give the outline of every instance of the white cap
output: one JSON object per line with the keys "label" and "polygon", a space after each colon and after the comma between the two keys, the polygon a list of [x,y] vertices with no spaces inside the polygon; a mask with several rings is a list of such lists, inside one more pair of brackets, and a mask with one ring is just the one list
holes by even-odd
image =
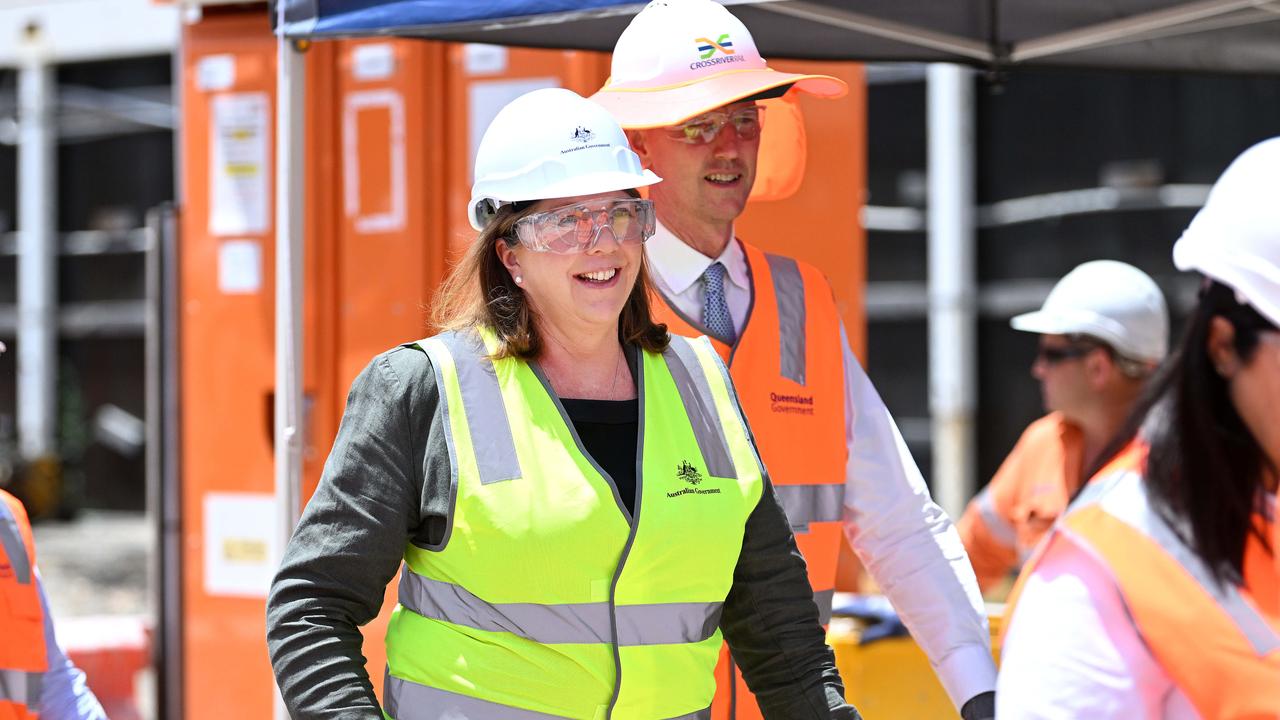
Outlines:
{"label": "white cap", "polygon": [[653,0],[635,16],[614,45],[610,79],[591,99],[608,108],[626,129],[641,129],[674,125],[721,106],[785,85],[793,85],[798,91],[822,97],[840,97],[848,91],[845,82],[831,76],[782,73],[769,68],[744,24],[714,0]]}
{"label": "white cap", "polygon": [[643,187],[657,183],[662,179],[642,167],[640,159],[631,149],[622,129],[609,113],[598,105],[566,89],[549,88],[536,90],[516,98],[499,112],[486,131],[477,150],[473,187],[468,212],[472,226],[478,230],[484,228],[486,205],[491,209],[513,202],[577,196]]}
{"label": "white cap", "polygon": [[1012,328],[1042,334],[1084,334],[1105,342],[1124,358],[1159,363],[1167,353],[1169,323],[1166,302],[1159,288],[1149,276],[1134,266],[1114,260],[1098,260],[1081,264],[1066,275],[1054,286],[1040,310],[1016,316],[1011,321]]}
{"label": "white cap", "polygon": [[1242,302],[1246,302],[1275,325],[1280,326],[1280,138],[1273,138],[1254,145],[1236,158],[1215,183],[1204,207],[1199,211],[1173,248],[1173,261],[1180,270],[1195,270],[1234,289]]}

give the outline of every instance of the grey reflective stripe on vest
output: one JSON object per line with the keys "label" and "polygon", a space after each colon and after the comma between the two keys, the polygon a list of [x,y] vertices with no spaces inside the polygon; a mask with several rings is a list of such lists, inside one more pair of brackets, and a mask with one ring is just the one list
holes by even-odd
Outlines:
{"label": "grey reflective stripe on vest", "polygon": [[797,262],[791,258],[768,254],[766,257],[771,271],[778,312],[780,343],[780,369],[783,376],[801,385],[805,384],[806,372],[806,312],[803,280]]}
{"label": "grey reflective stripe on vest", "polygon": [[442,334],[438,338],[448,347],[454,363],[463,401],[464,409],[482,484],[489,484],[518,478],[522,475],[500,387],[491,361],[480,337],[475,332]]}
{"label": "grey reflective stripe on vest", "polygon": [[737,474],[729,452],[721,420],[714,406],[708,382],[689,339],[672,335],[668,348],[663,355],[681,398],[709,475],[724,478],[735,478]]}
{"label": "grey reflective stripe on vest", "polygon": [[43,673],[14,670],[6,670],[0,669],[0,701],[4,701],[23,705],[34,713],[39,710],[40,700],[43,684]]}
{"label": "grey reflective stripe on vest", "polygon": [[[388,715],[396,720],[564,720],[564,716],[553,715],[519,708],[433,688],[388,674],[384,679],[385,709]],[[698,711],[664,720],[711,720],[711,707]]]}
{"label": "grey reflective stripe on vest", "polygon": [[387,673],[384,683],[384,708],[388,715],[396,720],[563,720],[563,716],[554,715],[527,710],[433,688],[394,676]]}
{"label": "grey reflective stripe on vest", "polygon": [[993,537],[999,542],[1008,547],[1015,547],[1017,539],[1016,529],[999,514],[995,506],[994,496],[989,485],[981,491],[976,499],[976,505],[979,516]]}
{"label": "grey reflective stripe on vest", "polygon": [[845,486],[841,483],[833,484],[775,485],[774,489],[779,503],[785,512],[794,532],[807,532],[809,523],[822,522],[836,522],[842,519]]}
{"label": "grey reflective stripe on vest", "polygon": [[1134,472],[1125,472],[1110,480],[1104,492],[1094,500],[1103,510],[1151,539],[1175,560],[1219,605],[1235,623],[1257,653],[1264,656],[1280,649],[1280,635],[1249,602],[1234,585],[1224,586],[1216,581],[1200,558],[1188,547],[1151,506],[1141,476]]}
{"label": "grey reflective stripe on vest", "polygon": [[[506,632],[543,644],[613,644],[609,602],[564,604],[488,603],[459,585],[423,577],[403,567],[399,588],[399,603],[417,615],[483,631]],[[717,628],[722,608],[722,602],[672,603],[615,606],[619,646],[633,646],[700,642],[712,636]]]}
{"label": "grey reflective stripe on vest", "polygon": [[7,503],[0,501],[0,544],[3,548],[19,584],[30,584],[32,580],[30,563],[25,544],[16,520]]}
{"label": "grey reflective stripe on vest", "polygon": [[833,589],[814,592],[814,601],[818,608],[819,612],[819,620],[821,625],[825,626],[829,624],[832,616],[832,609],[835,590]]}

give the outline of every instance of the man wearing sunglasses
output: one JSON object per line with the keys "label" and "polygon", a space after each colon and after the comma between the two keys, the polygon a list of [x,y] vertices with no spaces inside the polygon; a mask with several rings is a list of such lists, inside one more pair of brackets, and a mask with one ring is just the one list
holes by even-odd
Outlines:
{"label": "man wearing sunglasses", "polygon": [[1017,569],[1055,522],[1090,472],[1099,455],[1127,418],[1146,381],[1166,354],[1169,326],[1165,299],[1152,279],[1139,269],[1118,261],[1098,260],[1080,265],[1057,282],[1040,310],[1012,318],[1014,329],[1040,334],[1039,348],[1030,372],[1041,384],[1043,405],[1049,414],[1030,424],[988,485],[971,501],[958,525],[984,593],[994,589]]}
{"label": "man wearing sunglasses", "polygon": [[[635,153],[665,181],[649,189],[657,214],[656,234],[646,243],[646,256],[657,293],[653,312],[674,334],[708,336],[727,363],[764,461],[808,567],[814,598],[728,596],[726,606],[745,603],[755,609],[754,623],[769,625],[798,614],[816,613],[824,624],[830,616],[840,542],[844,533],[930,658],[946,690],[967,720],[992,717],[995,674],[980,593],[954,526],[932,499],[886,408],[850,350],[830,286],[819,270],[789,257],[765,253],[734,235],[734,222],[743,211],[755,181],[762,128],[769,120],[759,102],[793,92],[827,99],[845,94],[845,83],[829,76],[788,74],[769,69],[744,24],[712,0],[655,0],[638,13],[616,43],[609,82],[591,98],[610,110],[626,130]],[[757,669],[742,676],[728,657],[722,657],[712,718],[821,717],[822,697],[815,698],[808,713],[777,702],[771,689],[790,681],[791,663],[785,649],[739,643],[734,658]],[[731,640],[746,630],[727,623],[721,630]],[[746,663],[747,652],[770,661]]]}

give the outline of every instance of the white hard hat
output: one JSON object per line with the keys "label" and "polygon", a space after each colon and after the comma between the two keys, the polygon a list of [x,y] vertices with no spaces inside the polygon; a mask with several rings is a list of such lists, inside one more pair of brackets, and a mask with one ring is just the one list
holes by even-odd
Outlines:
{"label": "white hard hat", "polygon": [[769,69],[744,24],[714,0],[653,0],[634,17],[615,44],[609,81],[591,99],[608,108],[626,129],[641,129],[674,125],[715,108],[786,85],[793,85],[797,90],[821,97],[840,97],[848,91],[845,82],[830,76],[784,73]]}
{"label": "white hard hat", "polygon": [[1083,263],[1064,276],[1053,288],[1040,310],[1016,316],[1011,321],[1012,328],[1042,334],[1084,334],[1105,342],[1124,358],[1159,363],[1167,352],[1169,324],[1166,302],[1159,288],[1148,275],[1132,265],[1112,260],[1099,260]]}
{"label": "white hard hat", "polygon": [[1239,297],[1276,325],[1280,327],[1280,137],[1258,143],[1237,157],[1215,183],[1204,207],[1199,211],[1173,248],[1173,262],[1180,270],[1195,270],[1234,289]]}
{"label": "white hard hat", "polygon": [[496,116],[481,139],[476,155],[474,181],[468,213],[472,226],[480,231],[492,212],[502,205],[514,202],[586,195],[652,185],[662,180],[650,171],[643,169],[639,158],[631,149],[623,131],[610,114],[598,105],[566,89],[545,88],[522,95],[505,106]]}

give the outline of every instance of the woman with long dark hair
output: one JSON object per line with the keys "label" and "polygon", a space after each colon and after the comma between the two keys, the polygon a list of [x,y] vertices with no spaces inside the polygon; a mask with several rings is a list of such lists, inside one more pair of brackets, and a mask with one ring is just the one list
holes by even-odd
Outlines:
{"label": "woman with long dark hair", "polygon": [[1204,275],[1200,297],[1174,355],[1159,374],[1100,468],[1023,572],[1013,596],[999,682],[998,718],[1280,718],[1280,573],[1276,491],[1280,465],[1280,137],[1250,148],[1223,173],[1203,208],[1174,247],[1175,265]]}

